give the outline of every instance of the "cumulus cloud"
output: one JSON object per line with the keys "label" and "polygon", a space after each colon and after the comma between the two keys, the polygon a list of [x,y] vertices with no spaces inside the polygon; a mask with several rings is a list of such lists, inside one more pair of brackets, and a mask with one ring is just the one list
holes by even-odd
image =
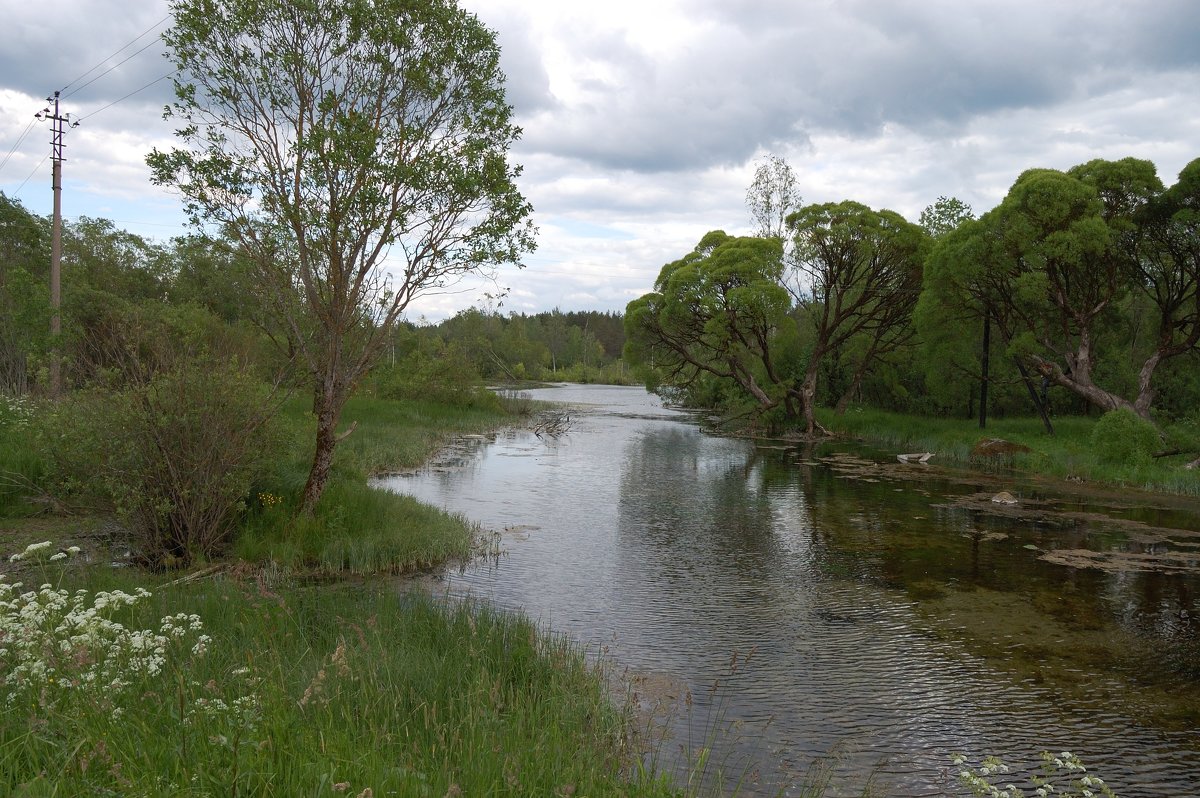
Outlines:
{"label": "cumulus cloud", "polygon": [[[1197,152],[1200,135],[1200,4],[1187,0],[1132,3],[1122,0],[841,0],[729,2],[725,0],[460,0],[498,35],[510,101],[525,132],[512,157],[525,167],[520,183],[535,209],[541,244],[524,270],[502,270],[498,284],[510,287],[503,309],[533,312],[553,307],[616,310],[649,289],[662,265],[683,255],[709,230],[750,231],[743,198],[757,159],[774,152],[790,159],[806,203],[852,199],[915,217],[940,195],[958,196],[983,213],[1001,199],[1019,172],[1034,166],[1065,168],[1090,159],[1133,156],[1154,160],[1167,184]],[[169,80],[121,99],[170,71],[159,42],[68,98],[64,107],[86,122],[68,135],[66,213],[110,216],[135,233],[162,238],[182,229],[177,200],[149,184],[145,152],[172,145],[172,131],[159,112],[172,95]],[[0,155],[11,148],[47,95],[95,64],[113,65],[155,37],[168,6],[164,0],[51,0],[8,9],[0,38]],[[496,284],[468,281],[416,304],[413,315],[439,318],[495,295]],[[10,194],[48,152],[46,125],[34,127],[0,175],[0,189]],[[29,208],[45,214],[50,204],[47,163],[19,195]],[[152,33],[112,60],[110,54],[149,28]]]}

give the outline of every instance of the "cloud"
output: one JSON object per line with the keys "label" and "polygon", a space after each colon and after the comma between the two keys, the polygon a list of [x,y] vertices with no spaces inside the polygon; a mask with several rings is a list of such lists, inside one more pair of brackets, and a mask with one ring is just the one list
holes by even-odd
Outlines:
{"label": "cloud", "polygon": [[[503,309],[531,312],[552,308],[617,310],[649,289],[662,265],[685,254],[710,229],[744,235],[751,227],[743,199],[757,159],[770,152],[790,159],[806,203],[853,199],[914,218],[940,195],[958,196],[982,213],[997,204],[1019,173],[1036,165],[1063,169],[1094,158],[1148,157],[1167,184],[1196,155],[1200,134],[1200,5],[1192,0],[1055,0],[838,0],[730,2],[726,0],[461,0],[498,34],[510,102],[525,133],[511,154],[524,168],[519,184],[534,206],[541,242],[525,270],[503,269],[498,284],[511,287]],[[20,197],[34,212],[49,213],[48,127],[29,124],[47,94],[100,63],[92,78],[156,36],[167,9],[165,0],[52,0],[8,8],[0,39],[0,155],[30,130],[0,175],[0,188],[10,194],[33,172]],[[159,118],[172,93],[169,80],[122,99],[170,70],[159,42],[63,102],[85,124],[67,134],[66,214],[109,215],[136,234],[164,238],[183,229],[177,198],[150,185],[143,157],[153,147],[173,147],[172,125]],[[439,318],[488,299],[497,285],[468,281],[414,305],[414,313]],[[153,33],[113,60],[108,56],[149,28]]]}
{"label": "cloud", "polygon": [[[123,0],[90,0],[86,3],[68,0],[51,0],[33,3],[9,3],[5,10],[5,25],[0,28],[0,74],[5,75],[3,86],[37,97],[44,97],[59,89],[76,104],[102,105],[125,95],[172,70],[162,55],[166,48],[157,36],[166,27],[167,2],[127,2]],[[170,94],[169,85],[164,89],[148,90],[160,105]]]}

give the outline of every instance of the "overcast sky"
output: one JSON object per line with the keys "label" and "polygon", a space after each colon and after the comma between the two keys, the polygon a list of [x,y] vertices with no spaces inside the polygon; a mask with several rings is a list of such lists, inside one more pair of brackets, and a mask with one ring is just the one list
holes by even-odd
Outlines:
{"label": "overcast sky", "polygon": [[[500,283],[510,289],[501,311],[617,309],[649,290],[662,265],[687,253],[708,230],[751,231],[744,198],[758,158],[778,153],[793,165],[805,203],[852,199],[912,218],[940,195],[957,196],[982,213],[997,204],[1019,173],[1030,167],[1067,168],[1095,157],[1152,159],[1167,185],[1200,150],[1200,3],[1195,0],[945,0],[460,0],[499,35],[511,101],[525,134],[511,155],[525,169],[520,185],[534,206],[540,244],[523,271],[504,270]],[[151,148],[172,146],[171,126],[160,115],[171,94],[170,74],[158,36],[168,22],[166,0],[0,0],[0,159],[17,145],[0,171],[0,189],[40,215],[51,210],[48,124],[33,121],[47,94],[66,86],[62,109],[83,122],[67,134],[63,208],[66,217],[100,216],[140,235],[164,240],[183,231],[178,198],[150,185],[143,157]],[[428,297],[411,309],[410,318],[439,319],[480,303],[491,286],[466,285],[457,293]],[[148,34],[110,59],[115,52],[147,30]]]}

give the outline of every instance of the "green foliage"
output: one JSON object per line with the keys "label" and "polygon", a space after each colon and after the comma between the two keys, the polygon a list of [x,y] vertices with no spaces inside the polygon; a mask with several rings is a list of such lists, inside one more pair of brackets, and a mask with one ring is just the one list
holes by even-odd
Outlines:
{"label": "green foliage", "polygon": [[45,221],[31,214],[18,202],[0,193],[0,393],[21,394],[29,390],[36,381],[37,358],[45,354],[49,343],[49,306],[48,295],[49,231]]}
{"label": "green foliage", "polygon": [[930,237],[937,239],[942,237],[956,229],[965,222],[974,218],[974,214],[970,205],[954,197],[940,196],[933,204],[927,207],[921,212],[918,223]]}
{"label": "green foliage", "polygon": [[457,343],[452,343],[443,351],[432,354],[420,349],[412,352],[394,365],[377,368],[373,376],[375,391],[378,396],[389,399],[424,400],[464,408],[488,408],[495,409],[499,407],[495,394],[486,388],[473,363]]}
{"label": "green foliage", "polygon": [[272,454],[274,437],[270,423],[272,407],[265,390],[242,368],[210,360],[182,361],[142,382],[113,393],[96,389],[75,395],[40,420],[42,439],[52,465],[52,480],[66,500],[98,500],[113,508],[126,523],[140,556],[149,563],[171,567],[220,554],[227,546],[244,507],[252,479]]}
{"label": "green foliage", "polygon": [[169,115],[178,120],[182,149],[148,155],[155,183],[177,187],[193,220],[219,226],[249,262],[269,327],[286,351],[303,360],[316,406],[315,453],[304,489],[303,510],[311,513],[326,485],[338,437],[334,434],[344,405],[382,353],[388,333],[397,327],[414,297],[472,274],[491,275],[501,264],[514,264],[535,245],[532,209],[515,184],[521,168],[509,164],[508,150],[521,134],[506,99],[495,34],[453,0],[316,0],[300,4],[285,0],[176,0],[171,7],[174,24],[162,37],[181,76]]}
{"label": "green foliage", "polygon": [[1124,408],[1108,412],[1097,422],[1091,433],[1091,445],[1102,461],[1114,464],[1144,465],[1151,462],[1152,456],[1162,445],[1159,433],[1152,423],[1141,418]]}
{"label": "green foliage", "polygon": [[776,328],[790,324],[787,314],[791,301],[782,285],[782,243],[776,238],[731,237],[720,230],[707,233],[691,253],[663,267],[655,284],[655,291],[629,303],[626,313],[626,357],[633,366],[650,365],[664,376],[663,385],[685,389],[704,376],[727,380],[739,386],[765,412],[784,400],[786,389],[774,367],[772,341]]}
{"label": "green foliage", "polygon": [[[444,605],[386,582],[310,588],[265,574],[233,570],[202,583],[158,588],[118,574],[89,574],[67,585],[58,605],[29,594],[30,612],[0,612],[0,623],[28,627],[0,657],[20,657],[4,676],[42,674],[17,693],[16,684],[0,686],[0,793],[7,795],[492,795],[671,795],[655,777],[624,774],[629,759],[624,712],[612,705],[604,680],[578,648],[517,616],[494,612],[469,601]],[[91,670],[113,675],[102,684],[84,683]],[[83,624],[73,625],[53,606],[60,606]],[[98,631],[93,638],[75,634],[81,629]],[[30,646],[41,639],[57,645]]]}
{"label": "green foliage", "polygon": [[912,319],[922,277],[922,267],[932,242],[925,231],[891,211],[871,209],[859,203],[848,201],[807,206],[787,217],[794,240],[794,261],[802,283],[807,286],[808,298],[802,303],[813,330],[812,348],[803,379],[801,398],[809,434],[814,432],[819,379],[823,370],[827,376],[843,353],[857,347],[861,353],[852,367],[852,373],[839,404],[843,408],[868,371],[886,355],[908,347],[914,334]]}

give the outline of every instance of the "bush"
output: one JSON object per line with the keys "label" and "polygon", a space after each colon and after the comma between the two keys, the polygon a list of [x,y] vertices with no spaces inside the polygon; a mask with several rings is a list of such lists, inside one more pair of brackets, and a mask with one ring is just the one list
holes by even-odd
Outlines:
{"label": "bush", "polygon": [[1118,409],[1105,414],[1094,426],[1091,435],[1091,444],[1093,451],[1102,461],[1115,464],[1142,465],[1150,463],[1153,455],[1161,445],[1159,433],[1153,424],[1126,409]]}
{"label": "bush", "polygon": [[244,507],[252,479],[273,453],[272,409],[263,388],[241,368],[205,360],[190,360],[161,371],[143,383],[115,393],[94,390],[76,395],[43,421],[43,434],[59,491],[67,501],[99,501],[111,507],[127,524],[140,555],[151,565],[173,567],[218,554],[225,546]]}
{"label": "bush", "polygon": [[376,392],[381,398],[403,400],[423,400],[463,408],[498,409],[499,405],[494,393],[488,390],[474,365],[457,344],[453,343],[443,352],[433,355],[416,350],[394,366],[376,370]]}

